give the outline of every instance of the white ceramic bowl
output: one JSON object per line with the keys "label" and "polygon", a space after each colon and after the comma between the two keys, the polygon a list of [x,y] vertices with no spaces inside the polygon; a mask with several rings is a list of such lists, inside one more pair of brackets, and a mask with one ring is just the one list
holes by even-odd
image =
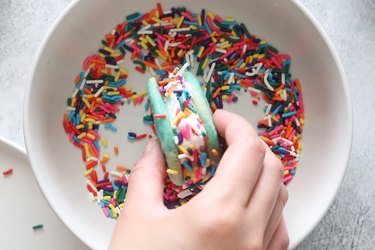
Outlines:
{"label": "white ceramic bowl", "polygon": [[[246,24],[253,34],[266,39],[281,51],[290,54],[292,58],[291,70],[293,77],[301,79],[305,102],[306,123],[303,135],[303,149],[297,175],[288,187],[290,197],[285,212],[286,220],[290,235],[290,247],[294,247],[313,229],[323,216],[332,202],[344,175],[350,151],[352,132],[352,114],[349,93],[343,70],[337,55],[327,37],[308,11],[298,2],[293,0],[219,1],[195,1],[163,1],[163,6],[186,6],[194,11],[198,11],[203,7],[222,16],[232,16]],[[66,225],[84,242],[93,249],[104,249],[108,245],[115,222],[103,216],[98,206],[88,201],[85,180],[82,174],[84,167],[79,151],[72,146],[62,128],[62,116],[66,109],[66,100],[71,94],[74,87],[73,81],[80,69],[85,57],[96,52],[104,35],[124,19],[125,15],[138,11],[145,12],[156,6],[154,2],[142,0],[135,1],[113,0],[82,0],[73,2],[64,12],[53,26],[44,40],[37,54],[31,80],[28,86],[25,105],[25,132],[27,149],[33,169],[40,186],[51,206]],[[139,143],[132,147],[126,147],[126,132],[142,126],[143,107],[124,107],[116,123],[117,127],[123,129],[116,134],[108,135],[111,142],[125,148],[123,158],[116,160],[129,165],[137,161],[144,143]],[[252,123],[259,119],[258,111],[248,110],[248,105],[234,105],[234,111],[244,115],[246,109]],[[132,87],[136,90],[143,89],[146,78],[135,74],[130,74],[129,84],[136,82]]]}

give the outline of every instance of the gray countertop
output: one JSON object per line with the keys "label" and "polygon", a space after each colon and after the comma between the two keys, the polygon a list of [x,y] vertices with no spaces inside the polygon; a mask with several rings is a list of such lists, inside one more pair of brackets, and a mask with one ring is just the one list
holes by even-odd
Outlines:
{"label": "gray countertop", "polygon": [[[375,121],[375,117],[372,113],[372,108],[375,108],[375,72],[374,68],[375,54],[375,0],[336,0],[332,1],[318,0],[300,0],[322,26],[332,41],[343,63],[348,79],[353,102],[354,125],[353,144],[349,165],[345,178],[334,202],[326,215],[315,229],[296,249],[375,249],[375,189],[373,185],[375,181],[375,150],[373,141],[375,137],[375,129],[372,125]],[[7,138],[24,147],[22,114],[23,100],[26,85],[31,72],[31,64],[37,49],[48,29],[56,18],[72,0],[36,0],[32,1],[16,0],[0,0],[0,136]]]}

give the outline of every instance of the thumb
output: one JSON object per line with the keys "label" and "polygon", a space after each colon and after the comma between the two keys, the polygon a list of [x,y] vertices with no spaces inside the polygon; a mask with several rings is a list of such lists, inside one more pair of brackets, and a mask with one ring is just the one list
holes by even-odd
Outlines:
{"label": "thumb", "polygon": [[159,143],[157,139],[150,139],[147,144],[141,158],[135,165],[130,175],[129,180],[128,188],[127,203],[131,203],[128,205],[140,205],[140,207],[150,207],[163,205],[163,179],[165,175],[165,162],[163,154]]}

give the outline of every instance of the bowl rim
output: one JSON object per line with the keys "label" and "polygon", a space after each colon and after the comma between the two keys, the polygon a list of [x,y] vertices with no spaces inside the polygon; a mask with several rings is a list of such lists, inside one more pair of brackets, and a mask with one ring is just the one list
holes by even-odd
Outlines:
{"label": "bowl rim", "polygon": [[[64,225],[71,231],[85,244],[91,248],[95,249],[95,246],[83,240],[80,236],[79,230],[74,227],[70,227],[60,215],[54,205],[49,198],[47,188],[43,185],[42,177],[37,170],[38,160],[34,157],[31,140],[30,125],[32,120],[29,111],[31,98],[30,93],[35,81],[34,79],[39,67],[40,60],[42,56],[44,49],[60,24],[73,9],[81,0],[72,0],[56,19],[47,31],[38,48],[33,61],[31,69],[31,73],[27,82],[24,98],[23,119],[23,126],[25,145],[26,150],[31,167],[37,181],[38,185],[41,190],[43,195],[54,212]],[[353,137],[353,112],[351,96],[349,90],[349,85],[344,70],[343,66],[336,50],[332,42],[322,27],[310,11],[298,0],[288,0],[298,8],[316,29],[331,54],[337,68],[339,77],[344,93],[344,98],[346,102],[346,106],[348,121],[346,135],[348,138],[346,145],[342,146],[346,164],[343,167],[341,173],[338,173],[339,179],[339,185],[334,187],[334,191],[329,199],[330,201],[322,211],[319,217],[303,237],[297,238],[289,248],[294,248],[300,244],[305,239],[306,239],[321,221],[333,203],[346,174],[351,153]]]}

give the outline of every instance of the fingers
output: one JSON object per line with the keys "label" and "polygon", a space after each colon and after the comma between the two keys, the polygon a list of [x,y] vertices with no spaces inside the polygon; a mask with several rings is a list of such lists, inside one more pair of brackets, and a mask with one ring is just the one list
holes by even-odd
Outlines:
{"label": "fingers", "polygon": [[282,217],[282,213],[288,199],[288,193],[284,185],[285,184],[280,184],[280,190],[273,210],[266,229],[264,237],[264,245],[267,246],[270,242],[277,228],[280,223]]}
{"label": "fingers", "polygon": [[289,238],[288,234],[287,229],[284,218],[281,218],[281,220],[269,244],[266,249],[269,250],[285,250],[288,248],[289,244]]}
{"label": "fingers", "polygon": [[[256,133],[249,123],[244,118],[229,112],[221,110],[217,110],[214,114],[214,122],[219,134],[224,137],[228,145],[228,147],[223,156],[213,179],[209,182],[205,188],[207,193],[214,195],[218,194],[217,190],[225,188],[230,196],[229,198],[234,198],[246,205],[253,189],[257,181],[263,165],[266,147],[258,137]],[[235,191],[236,195],[232,195]]]}
{"label": "fingers", "polygon": [[248,207],[250,211],[254,211],[249,215],[250,220],[257,218],[258,221],[263,223],[263,227],[265,230],[269,220],[272,212],[276,203],[277,198],[279,194],[280,189],[283,175],[283,169],[282,165],[280,161],[274,154],[271,150],[267,148],[266,151],[266,155],[264,161],[264,166],[260,175],[260,176],[249,201]]}
{"label": "fingers", "polygon": [[133,169],[130,176],[129,181],[127,197],[127,201],[126,204],[130,204],[139,207],[148,207],[163,206],[163,178],[165,174],[165,163],[159,142],[155,139],[151,139],[147,144],[142,157],[136,164]]}

